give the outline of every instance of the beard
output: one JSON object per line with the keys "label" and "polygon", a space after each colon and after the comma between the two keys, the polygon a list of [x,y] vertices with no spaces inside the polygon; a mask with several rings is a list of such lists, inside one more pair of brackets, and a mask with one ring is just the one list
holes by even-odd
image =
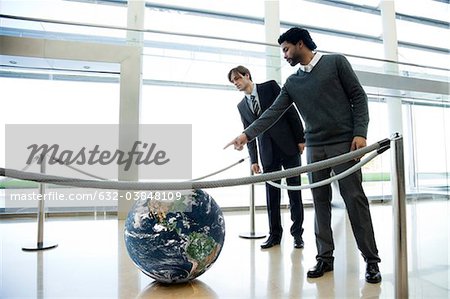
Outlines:
{"label": "beard", "polygon": [[292,66],[294,66],[298,64],[300,60],[300,56],[295,54],[292,57],[287,59],[287,62]]}

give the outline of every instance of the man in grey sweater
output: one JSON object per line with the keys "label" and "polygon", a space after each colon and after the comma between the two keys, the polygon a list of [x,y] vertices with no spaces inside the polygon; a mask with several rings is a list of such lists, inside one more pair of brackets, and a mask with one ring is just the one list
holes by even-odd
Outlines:
{"label": "man in grey sweater", "polygon": [[[288,63],[292,66],[300,64],[299,70],[288,78],[275,102],[254,122],[240,135],[231,142],[237,150],[241,150],[246,143],[265,131],[277,120],[292,103],[296,105],[305,123],[305,135],[308,164],[340,155],[366,146],[366,141],[369,118],[367,96],[347,59],[341,55],[324,55],[314,52],[316,46],[306,29],[295,27],[281,35],[278,41]],[[340,193],[344,200],[357,244],[367,264],[365,278],[368,283],[380,283],[381,276],[378,266],[380,261],[374,235],[368,200],[362,187],[362,175],[360,170],[339,181]],[[330,184],[312,189],[315,213],[315,229],[317,252],[316,258],[317,264],[306,273],[309,278],[322,277],[325,272],[333,271],[333,258],[334,244],[331,226],[331,205],[332,193]],[[310,173],[309,176],[311,184],[329,178],[332,170],[338,174],[354,165],[357,161],[350,161],[340,165]]]}

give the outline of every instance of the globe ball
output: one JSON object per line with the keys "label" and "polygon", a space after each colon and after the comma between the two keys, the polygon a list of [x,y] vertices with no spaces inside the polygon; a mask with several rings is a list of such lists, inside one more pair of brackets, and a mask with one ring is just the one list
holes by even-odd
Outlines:
{"label": "globe ball", "polygon": [[202,190],[196,190],[185,193],[174,191],[164,192],[151,192],[149,197],[136,201],[129,213],[125,222],[124,237],[127,250],[132,261],[142,272],[161,283],[184,283],[196,278],[210,268],[218,257],[223,246],[225,235],[225,226],[223,214],[220,208],[212,197]]}

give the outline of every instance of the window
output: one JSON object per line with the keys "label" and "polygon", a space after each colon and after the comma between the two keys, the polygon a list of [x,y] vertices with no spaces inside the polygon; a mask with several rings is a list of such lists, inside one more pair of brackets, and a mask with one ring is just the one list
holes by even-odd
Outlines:
{"label": "window", "polygon": [[[281,72],[281,83],[296,70],[283,61],[272,63],[268,56],[280,53],[277,45],[265,45],[264,2],[235,1],[233,5],[216,1],[158,1],[146,2],[143,49],[141,123],[190,123],[193,127],[193,178],[205,175],[232,164],[248,155],[246,151],[221,150],[226,143],[243,129],[235,104],[243,97],[226,79],[229,69],[241,64],[250,68],[255,82],[261,82],[272,78],[270,74],[273,70]],[[0,115],[0,138],[4,138],[4,123],[119,123],[119,68],[117,64],[24,57],[11,55],[1,55],[0,86],[2,91]],[[436,185],[448,188],[449,141],[441,136],[448,136],[449,94],[400,92],[365,86],[370,102],[370,114],[369,143],[388,137],[386,99],[393,93],[402,98],[404,109],[403,114],[408,163],[412,164],[409,185],[413,191],[432,190]],[[281,1],[280,6],[281,32],[294,25],[309,28],[320,51],[344,53],[356,70],[382,74],[386,72],[382,39],[381,15],[377,7],[379,1]],[[109,45],[126,43],[127,10],[125,1],[30,1],[23,5],[16,1],[1,1],[0,36],[18,36],[67,41],[87,41]],[[407,1],[396,1],[399,54],[398,74],[402,77],[423,78],[437,82],[447,82],[449,72],[448,39],[448,4],[434,1]],[[390,162],[387,154],[364,167],[365,183],[371,196],[390,196],[388,183]],[[248,185],[234,188],[220,188],[208,190],[222,207],[248,206]],[[232,168],[213,179],[248,176],[249,168],[247,160]],[[257,186],[256,205],[265,205],[263,184]],[[433,119],[434,133],[428,133],[429,119]],[[0,147],[0,165],[4,165],[4,149]],[[425,146],[437,140],[438,148]],[[311,198],[306,190],[303,197]],[[25,18],[43,19],[33,21]]]}

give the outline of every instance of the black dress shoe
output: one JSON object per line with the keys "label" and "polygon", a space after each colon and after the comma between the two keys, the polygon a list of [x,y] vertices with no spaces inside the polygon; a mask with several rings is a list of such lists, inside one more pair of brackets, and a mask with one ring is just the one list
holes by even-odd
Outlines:
{"label": "black dress shoe", "polygon": [[304,242],[302,238],[303,237],[295,237],[294,240],[294,248],[303,248],[304,246]]}
{"label": "black dress shoe", "polygon": [[368,263],[366,269],[365,278],[366,282],[371,283],[377,283],[381,282],[382,278],[380,273],[379,268],[377,263]]}
{"label": "black dress shoe", "polygon": [[263,243],[260,245],[262,249],[265,249],[270,248],[274,246],[279,245],[281,242],[281,237],[271,236],[269,236],[267,240]]}
{"label": "black dress shoe", "polygon": [[323,276],[325,272],[333,271],[333,264],[328,263],[323,261],[324,260],[318,260],[318,261],[315,267],[311,268],[307,273],[307,277],[312,278],[317,278]]}

